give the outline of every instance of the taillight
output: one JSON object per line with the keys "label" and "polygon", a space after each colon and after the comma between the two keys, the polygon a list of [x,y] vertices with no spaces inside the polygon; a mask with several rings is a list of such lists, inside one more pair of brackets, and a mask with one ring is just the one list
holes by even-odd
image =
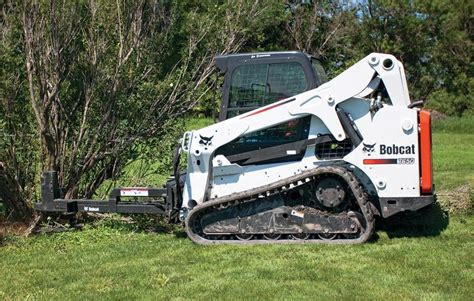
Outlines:
{"label": "taillight", "polygon": [[432,150],[431,127],[431,115],[428,111],[420,110],[419,113],[419,123],[420,131],[419,136],[420,140],[420,168],[421,172],[420,185],[422,194],[431,194],[433,191],[433,184],[432,161]]}

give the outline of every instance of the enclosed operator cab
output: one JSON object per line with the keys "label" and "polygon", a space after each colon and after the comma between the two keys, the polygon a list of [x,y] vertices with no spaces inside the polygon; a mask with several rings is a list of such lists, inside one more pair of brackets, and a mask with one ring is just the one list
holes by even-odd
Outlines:
{"label": "enclosed operator cab", "polygon": [[[315,88],[327,81],[327,76],[319,60],[312,56],[301,52],[290,51],[288,52],[271,52],[227,55],[215,57],[215,63],[220,74],[224,76],[224,82],[222,88],[222,101],[219,116],[219,122],[290,97]],[[246,135],[222,147],[217,153],[229,157],[231,161],[240,165],[272,163],[300,160],[304,154],[304,148],[298,148],[298,142],[307,139],[308,135],[311,115],[297,120],[280,124],[267,129]],[[279,153],[284,153],[287,155],[281,157],[268,155],[274,149]],[[261,156],[256,155],[255,150],[265,149]],[[285,148],[292,151],[297,153],[286,154]],[[252,155],[246,157],[246,152]]]}

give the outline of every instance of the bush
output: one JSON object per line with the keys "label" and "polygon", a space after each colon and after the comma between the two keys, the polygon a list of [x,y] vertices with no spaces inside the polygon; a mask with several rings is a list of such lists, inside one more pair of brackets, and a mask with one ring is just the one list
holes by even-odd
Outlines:
{"label": "bush", "polygon": [[432,93],[428,98],[427,107],[443,113],[450,116],[474,116],[474,108],[473,104],[472,95],[458,95],[450,93],[444,90],[439,90]]}

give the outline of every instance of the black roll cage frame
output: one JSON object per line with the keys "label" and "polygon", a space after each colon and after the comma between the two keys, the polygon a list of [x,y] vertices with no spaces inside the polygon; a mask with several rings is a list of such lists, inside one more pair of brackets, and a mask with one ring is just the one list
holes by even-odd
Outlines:
{"label": "black roll cage frame", "polygon": [[[317,61],[320,62],[320,60],[308,54],[297,51],[286,51],[282,52],[273,52],[251,53],[224,55],[215,56],[215,64],[220,75],[224,75],[224,82],[221,88],[222,98],[219,115],[219,121],[227,120],[228,112],[234,110],[239,110],[242,108],[229,108],[230,85],[233,73],[236,68],[247,65],[268,64],[284,63],[289,62],[295,62],[300,64],[304,71],[308,85],[307,90],[313,89],[324,83],[323,79],[317,74],[312,65],[313,61]],[[249,108],[247,109],[251,110],[259,107]]]}

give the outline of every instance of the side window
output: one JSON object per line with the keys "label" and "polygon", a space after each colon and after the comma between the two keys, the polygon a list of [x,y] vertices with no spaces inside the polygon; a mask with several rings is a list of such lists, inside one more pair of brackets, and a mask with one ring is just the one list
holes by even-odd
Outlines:
{"label": "side window", "polygon": [[308,87],[308,85],[304,71],[301,65],[297,63],[282,63],[278,64],[271,64],[269,67],[267,82],[266,104],[272,103],[282,99],[287,98],[305,91]]}
{"label": "side window", "polygon": [[235,142],[240,143],[273,144],[277,145],[280,144],[294,142],[306,138],[308,135],[310,117],[302,118],[283,123],[266,129],[244,135]]}
{"label": "side window", "polygon": [[[306,91],[310,87],[301,64],[294,62],[285,63],[245,65],[235,68],[231,76],[229,96],[229,104],[227,110],[227,118],[230,118]],[[294,152],[294,148],[290,143],[308,138],[311,117],[307,116],[302,118],[279,124],[272,127],[245,135],[219,148],[215,153],[229,156],[267,148],[288,143],[288,148]],[[275,162],[284,162],[301,159],[305,151],[296,154],[290,155],[283,149],[284,156],[280,158],[265,160],[264,155],[260,164]],[[246,165],[243,161],[238,163]]]}
{"label": "side window", "polygon": [[308,87],[308,85],[303,67],[298,63],[292,61],[287,63],[244,65],[238,67],[232,72],[229,95],[229,102],[227,118],[230,118],[265,105],[267,105],[282,99],[287,98],[305,91]]}
{"label": "side window", "polygon": [[[230,118],[265,105],[287,98],[305,91],[308,89],[308,83],[303,68],[299,63],[293,62],[286,63],[265,64],[251,65],[245,65],[237,67],[232,74],[229,99],[228,118]],[[299,140],[302,136],[306,134],[303,129],[301,120],[296,120],[276,126],[267,129],[242,136],[236,143],[252,143],[256,144],[267,143],[280,144]]]}
{"label": "side window", "polygon": [[245,65],[237,67],[232,74],[229,98],[229,109],[241,109],[235,112],[232,116],[240,114],[246,111],[245,109],[250,110],[256,107],[262,106],[266,90],[266,81],[268,69],[268,64],[261,64],[257,65]]}

